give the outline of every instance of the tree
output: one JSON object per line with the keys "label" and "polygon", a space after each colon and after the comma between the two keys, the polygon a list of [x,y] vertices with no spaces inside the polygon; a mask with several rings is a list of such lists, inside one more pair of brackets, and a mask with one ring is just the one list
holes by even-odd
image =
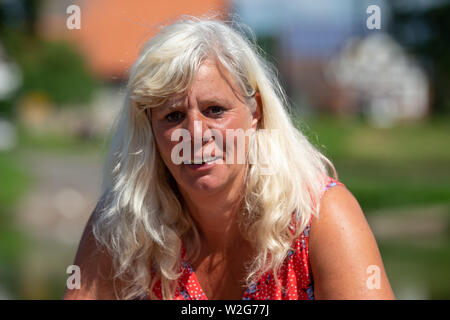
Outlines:
{"label": "tree", "polygon": [[434,5],[419,5],[422,2],[412,1],[418,5],[411,5],[412,4],[404,1],[398,0],[392,2],[392,22],[390,26],[390,32],[406,49],[419,59],[419,61],[424,67],[430,77],[432,94],[432,106],[433,112],[440,114],[445,113],[450,113],[450,43],[447,39],[450,32],[450,1],[442,1],[438,2]]}

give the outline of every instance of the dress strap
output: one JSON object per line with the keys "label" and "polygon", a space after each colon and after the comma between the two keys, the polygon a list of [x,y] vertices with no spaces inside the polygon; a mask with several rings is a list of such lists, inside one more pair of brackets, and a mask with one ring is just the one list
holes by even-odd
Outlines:
{"label": "dress strap", "polygon": [[335,186],[345,186],[343,183],[331,177],[327,176],[325,180],[323,189],[322,190],[320,195],[320,199],[322,198],[326,191],[330,189]]}

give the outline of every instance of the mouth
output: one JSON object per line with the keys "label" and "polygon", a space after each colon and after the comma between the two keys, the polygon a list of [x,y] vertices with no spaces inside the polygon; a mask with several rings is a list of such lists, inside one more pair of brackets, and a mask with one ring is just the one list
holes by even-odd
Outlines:
{"label": "mouth", "polygon": [[215,156],[203,159],[201,163],[194,163],[194,161],[187,161],[183,163],[189,168],[193,170],[197,170],[208,169],[212,167],[216,164],[221,163],[219,162],[223,161],[221,157],[213,157]]}

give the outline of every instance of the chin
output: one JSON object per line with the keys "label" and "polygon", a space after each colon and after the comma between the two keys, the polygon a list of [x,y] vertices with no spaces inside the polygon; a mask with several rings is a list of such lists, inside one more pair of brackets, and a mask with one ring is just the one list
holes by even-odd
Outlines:
{"label": "chin", "polygon": [[224,187],[224,183],[225,179],[221,179],[217,177],[206,175],[207,176],[203,176],[193,179],[191,178],[189,182],[184,184],[186,188],[192,191],[197,191],[207,193],[213,193],[219,190]]}
{"label": "chin", "polygon": [[240,171],[234,170],[226,166],[216,166],[208,170],[200,171],[194,171],[184,168],[177,172],[176,179],[178,185],[187,192],[203,193],[204,195],[217,193],[233,184],[233,181],[238,178],[241,173]]}

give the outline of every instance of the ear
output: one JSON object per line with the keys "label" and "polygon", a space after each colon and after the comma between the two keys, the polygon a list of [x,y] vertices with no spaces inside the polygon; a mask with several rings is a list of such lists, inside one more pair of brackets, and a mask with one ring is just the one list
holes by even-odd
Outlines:
{"label": "ear", "polygon": [[252,123],[252,127],[253,129],[257,129],[261,119],[262,115],[262,100],[260,94],[258,90],[255,94],[254,98],[256,103],[256,108],[252,115],[253,116]]}

